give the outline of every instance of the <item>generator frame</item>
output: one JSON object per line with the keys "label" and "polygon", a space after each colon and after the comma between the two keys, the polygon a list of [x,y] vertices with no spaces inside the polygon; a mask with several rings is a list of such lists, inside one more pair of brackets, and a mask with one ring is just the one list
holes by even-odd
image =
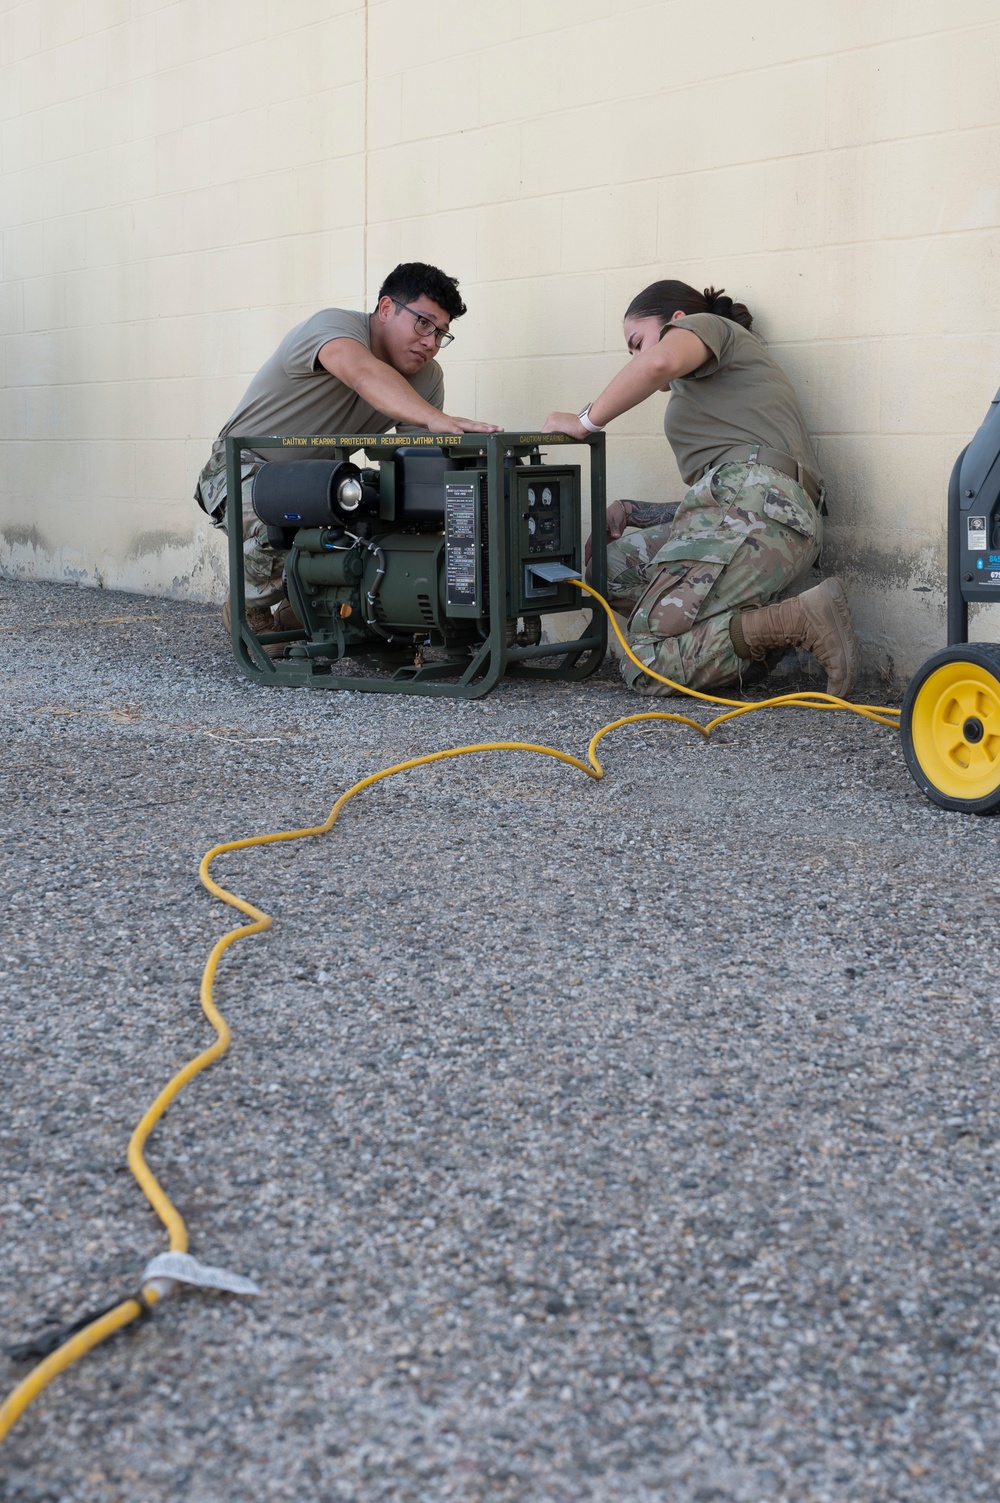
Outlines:
{"label": "generator frame", "polygon": [[[522,457],[539,466],[541,448],[585,444],[590,450],[590,515],[592,540],[591,580],[597,590],[606,594],[606,470],[604,433],[580,441],[561,434],[502,432],[470,435],[382,435],[364,434],[300,437],[234,435],[226,438],[227,512],[232,646],[238,665],[253,681],[274,686],[471,698],[487,695],[504,676],[549,680],[578,681],[593,675],[603,660],[608,643],[605,613],[594,611],[586,634],[573,640],[520,646],[508,641],[506,602],[508,569],[504,500],[505,462]],[[474,456],[485,460],[489,580],[489,630],[466,666],[453,660],[399,667],[394,674],[378,677],[337,674],[336,663],[319,662],[316,657],[272,659],[263,648],[274,643],[303,641],[300,630],[254,633],[247,621],[243,549],[241,456],[244,450],[324,449],[324,455],[341,461],[362,450],[368,460],[390,458],[397,448],[438,447],[450,458]],[[528,666],[551,656],[563,660],[552,667]]]}

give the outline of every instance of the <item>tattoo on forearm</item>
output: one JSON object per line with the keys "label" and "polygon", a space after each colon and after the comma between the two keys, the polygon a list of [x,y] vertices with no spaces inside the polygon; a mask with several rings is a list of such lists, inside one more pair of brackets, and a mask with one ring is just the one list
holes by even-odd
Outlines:
{"label": "tattoo on forearm", "polygon": [[672,521],[678,508],[678,503],[644,503],[633,501],[624,501],[623,505],[631,524],[640,528],[667,524]]}

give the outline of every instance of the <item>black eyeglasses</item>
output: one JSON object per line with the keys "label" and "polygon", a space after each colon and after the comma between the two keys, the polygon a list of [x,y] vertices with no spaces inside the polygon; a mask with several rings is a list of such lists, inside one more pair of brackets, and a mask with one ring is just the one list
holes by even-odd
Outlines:
{"label": "black eyeglasses", "polygon": [[397,299],[393,298],[393,303],[402,311],[407,311],[413,316],[415,332],[422,338],[427,337],[433,332],[437,346],[442,347],[452,343],[455,336],[449,332],[441,329],[428,318]]}

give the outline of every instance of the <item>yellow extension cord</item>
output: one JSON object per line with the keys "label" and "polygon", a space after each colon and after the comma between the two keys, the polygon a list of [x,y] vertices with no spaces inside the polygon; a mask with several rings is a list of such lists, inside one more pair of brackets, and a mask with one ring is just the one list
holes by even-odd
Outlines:
{"label": "yellow extension cord", "polygon": [[[340,796],[322,824],[297,830],[273,833],[217,844],[203,856],[198,873],[206,890],[253,921],[229,931],[214,944],[203,971],[200,994],[203,1012],[216,1031],[216,1043],[193,1058],[168,1082],[137,1125],[128,1145],[128,1165],[168,1233],[171,1252],[187,1252],[187,1226],[145,1161],[144,1147],[153,1129],[185,1085],[227,1051],[231,1032],[213,1000],[213,983],[221,957],[237,940],[266,931],[272,924],[271,916],[217,884],[209,873],[214,859],[228,852],[328,834],[348,801],[375,783],[414,768],[462,756],[491,751],[525,751],[549,757],[571,765],[597,781],[604,775],[595,750],[607,733],[626,725],[655,719],[685,724],[707,738],[718,725],[750,712],[784,706],[849,711],[887,727],[898,728],[899,710],[887,707],[859,705],[819,692],[794,693],[748,703],[694,691],[652,671],[636,657],[625,641],[612,608],[594,588],[577,579],[576,584],[602,605],[627,657],[648,676],[679,692],[708,704],[728,706],[729,710],[704,724],[680,714],[650,711],[623,716],[602,727],[589,742],[586,762],[570,754],[546,746],[516,741],[491,742],[451,748],[412,758],[363,778]],[[91,1349],[144,1314],[162,1296],[155,1284],[147,1283],[139,1297],[127,1298],[76,1333],[32,1369],[0,1407],[0,1439],[1,1443],[26,1408],[49,1383]]]}

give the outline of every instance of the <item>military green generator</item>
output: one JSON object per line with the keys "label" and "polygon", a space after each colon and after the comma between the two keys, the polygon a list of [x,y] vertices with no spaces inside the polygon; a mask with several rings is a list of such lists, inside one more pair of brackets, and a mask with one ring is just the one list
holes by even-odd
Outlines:
{"label": "military green generator", "polygon": [[[235,436],[227,439],[227,495],[240,498],[243,451],[277,452],[252,478],[252,507],[267,529],[267,544],[284,556],[284,584],[298,626],[258,633],[247,622],[242,533],[237,511],[230,501],[229,550],[232,645],[241,669],[256,682],[284,686],[473,697],[487,694],[504,675],[563,680],[585,679],[599,667],[606,649],[606,618],[594,611],[583,635],[568,641],[542,641],[542,617],[583,609],[584,597],[571,581],[583,572],[582,467],[548,460],[543,448],[560,450],[576,442],[561,434],[500,433],[487,435],[421,436],[336,435],[304,438]],[[604,435],[589,437],[589,525],[594,541],[590,580],[604,594],[606,583]]]}

